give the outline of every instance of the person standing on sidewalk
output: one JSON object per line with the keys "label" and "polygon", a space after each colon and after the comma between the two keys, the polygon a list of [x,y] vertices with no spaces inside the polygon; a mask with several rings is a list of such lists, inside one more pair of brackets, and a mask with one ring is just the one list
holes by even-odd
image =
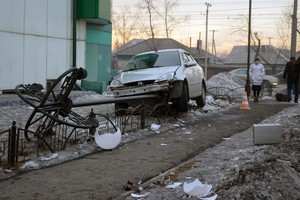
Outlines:
{"label": "person standing on sidewalk", "polygon": [[300,56],[298,57],[297,57],[295,61],[293,63],[292,68],[294,75],[294,87],[295,85],[294,91],[295,95],[294,100],[295,103],[298,103],[299,89],[299,82],[300,66]]}
{"label": "person standing on sidewalk", "polygon": [[298,91],[299,78],[299,74],[297,77],[297,74],[295,70],[293,69],[293,65],[295,61],[295,57],[291,57],[290,59],[291,60],[287,62],[286,65],[283,75],[283,79],[286,80],[287,80],[287,89],[288,101],[290,102],[292,99],[292,90],[295,95],[294,98],[294,102],[297,103],[298,101],[298,92],[295,91]]}
{"label": "person standing on sidewalk", "polygon": [[259,58],[255,58],[254,61],[254,63],[250,65],[249,72],[250,79],[251,81],[253,94],[254,98],[254,102],[258,102],[259,96],[261,90],[261,86],[263,79],[264,74],[265,76],[265,71],[264,66],[260,63],[260,59]]}

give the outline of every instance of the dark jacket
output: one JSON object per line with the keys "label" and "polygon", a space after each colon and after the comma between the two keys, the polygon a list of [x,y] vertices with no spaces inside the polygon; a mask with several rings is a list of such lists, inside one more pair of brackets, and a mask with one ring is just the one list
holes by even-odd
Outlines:
{"label": "dark jacket", "polygon": [[299,80],[297,79],[299,79],[300,69],[300,56],[298,57],[297,58],[294,62],[293,61],[292,67],[294,74],[295,79]]}
{"label": "dark jacket", "polygon": [[295,60],[291,60],[286,63],[286,65],[283,75],[283,79],[287,79],[287,83],[288,82],[296,80],[297,76],[299,79],[299,73],[300,71],[296,72],[296,68],[300,70],[300,60],[299,58],[299,63],[297,65],[299,64],[299,67],[296,67],[295,65],[296,61]]}

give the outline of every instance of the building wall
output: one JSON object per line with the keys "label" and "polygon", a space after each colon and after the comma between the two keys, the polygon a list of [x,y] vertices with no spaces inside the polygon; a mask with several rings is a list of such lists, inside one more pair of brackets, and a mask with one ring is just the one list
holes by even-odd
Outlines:
{"label": "building wall", "polygon": [[[9,89],[14,89],[16,85],[23,83],[26,84],[39,83],[46,87],[47,79],[55,79],[61,74],[72,66],[72,0],[0,0],[0,39],[1,43],[0,48],[0,90]],[[85,67],[86,23],[84,20],[77,20],[77,58],[76,60],[77,66]]]}

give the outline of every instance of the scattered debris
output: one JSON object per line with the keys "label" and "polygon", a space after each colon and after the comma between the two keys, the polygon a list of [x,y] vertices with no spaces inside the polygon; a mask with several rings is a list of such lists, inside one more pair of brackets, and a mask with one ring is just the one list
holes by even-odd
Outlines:
{"label": "scattered debris", "polygon": [[151,126],[151,130],[154,131],[158,131],[158,129],[159,129],[161,125],[156,124],[152,124]]}
{"label": "scattered debris", "polygon": [[121,141],[121,132],[119,128],[118,128],[117,132],[113,134],[109,133],[107,133],[99,135],[98,130],[99,132],[99,127],[98,127],[95,133],[95,141],[100,148],[105,149],[107,150],[116,148],[120,143]]}
{"label": "scattered debris", "polygon": [[184,182],[183,188],[185,193],[191,196],[203,197],[207,196],[210,192],[212,188],[212,185],[208,185],[207,183],[203,184],[198,180],[200,179],[195,179],[194,181],[190,183]]}
{"label": "scattered debris", "polygon": [[143,198],[149,195],[150,192],[148,192],[144,194],[137,194],[131,193],[131,197],[136,198]]}
{"label": "scattered debris", "polygon": [[180,182],[176,182],[171,184],[170,184],[166,186],[166,188],[173,189],[183,184]]}
{"label": "scattered debris", "polygon": [[135,186],[129,179],[126,184],[123,186],[124,190],[129,191],[134,189]]}

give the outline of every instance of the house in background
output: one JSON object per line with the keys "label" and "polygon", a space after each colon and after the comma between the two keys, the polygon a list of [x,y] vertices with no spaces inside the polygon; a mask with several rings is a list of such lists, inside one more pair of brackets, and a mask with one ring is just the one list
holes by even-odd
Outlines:
{"label": "house in background", "polygon": [[[271,70],[270,74],[271,73],[275,73],[278,71],[283,70],[286,64],[289,60],[290,51],[288,50],[282,49],[278,49],[275,47],[271,45],[261,45],[258,56],[260,58],[261,62],[265,67],[267,70]],[[234,46],[226,59],[224,63],[224,67],[229,67],[236,68],[247,67],[248,50],[248,46],[247,45],[243,45],[241,46]],[[256,46],[251,46],[250,49],[250,65],[254,61],[256,53],[255,50]]]}
{"label": "house in background", "polygon": [[[179,48],[187,51],[191,53],[192,55],[200,65],[204,66],[205,63],[206,51],[205,51],[201,49],[199,50],[195,48],[190,48],[180,43],[173,39],[167,38],[157,38],[153,39],[149,39],[145,40],[135,39],[127,43],[114,51],[113,54],[112,77],[127,64],[127,63],[134,55],[145,52],[158,50],[165,49],[177,49]],[[209,52],[208,54],[209,58],[212,56]],[[219,57],[218,60],[222,60]]]}
{"label": "house in background", "polygon": [[[111,0],[32,0],[0,0],[0,15],[1,19],[0,26],[0,91],[8,89],[13,89],[19,84],[23,84],[40,83],[45,88],[61,75],[65,71],[71,67],[76,66],[86,68],[88,73],[84,87],[88,88],[93,84],[98,87],[98,92],[106,87],[106,83],[110,80],[111,68],[111,38],[112,34],[111,17]],[[102,89],[100,85],[105,85]]]}

